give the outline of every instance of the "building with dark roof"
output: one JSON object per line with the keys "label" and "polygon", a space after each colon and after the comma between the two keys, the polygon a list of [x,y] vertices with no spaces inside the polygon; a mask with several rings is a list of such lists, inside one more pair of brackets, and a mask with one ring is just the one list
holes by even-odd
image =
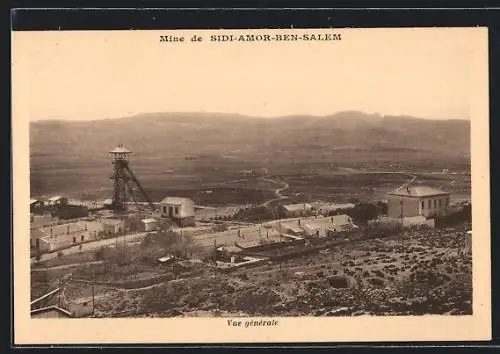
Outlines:
{"label": "building with dark roof", "polygon": [[450,204],[450,193],[442,190],[425,186],[409,186],[404,188],[398,189],[392,192],[388,193],[388,216],[392,218],[401,218],[419,216],[423,216],[427,218],[432,218],[438,216],[446,215]]}

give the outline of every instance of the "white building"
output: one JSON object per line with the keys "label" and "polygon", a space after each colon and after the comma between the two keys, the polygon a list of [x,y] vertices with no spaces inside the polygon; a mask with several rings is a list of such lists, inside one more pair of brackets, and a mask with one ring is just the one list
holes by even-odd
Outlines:
{"label": "white building", "polygon": [[306,216],[311,214],[312,207],[310,204],[304,203],[300,203],[302,204],[294,204],[284,205],[283,204],[282,209],[286,217],[295,217]]}
{"label": "white building", "polygon": [[105,234],[112,235],[117,235],[122,233],[125,232],[125,221],[120,219],[104,218],[99,221],[102,225],[102,230]]}
{"label": "white building", "polygon": [[335,233],[352,230],[352,229],[357,227],[352,221],[352,219],[348,215],[342,214],[344,215],[338,215],[327,217],[320,217],[313,219],[306,220],[303,224],[303,228],[307,236],[326,237],[331,233]]}
{"label": "white building", "polygon": [[178,197],[166,197],[160,202],[161,208],[161,217],[169,218],[180,226],[182,227],[193,226],[195,225],[194,210],[194,203],[191,199]]}
{"label": "white building", "polygon": [[432,218],[439,216],[446,215],[450,204],[450,194],[451,193],[434,188],[423,186],[407,186],[407,188],[399,189],[392,192],[388,193],[388,216],[392,218],[400,218],[422,216],[428,218]]}
{"label": "white building", "polygon": [[91,236],[88,231],[86,225],[79,223],[69,223],[67,224],[49,226],[30,230],[30,248],[34,249],[38,249],[43,252],[51,252],[55,250],[70,247],[77,244],[91,240]]}
{"label": "white building", "polygon": [[147,218],[149,219],[144,219],[142,220],[144,231],[148,232],[151,231],[156,231],[157,229],[157,220],[153,218]]}
{"label": "white building", "polygon": [[47,199],[49,205],[55,205],[62,206],[68,204],[68,200],[66,197],[60,196],[54,196]]}

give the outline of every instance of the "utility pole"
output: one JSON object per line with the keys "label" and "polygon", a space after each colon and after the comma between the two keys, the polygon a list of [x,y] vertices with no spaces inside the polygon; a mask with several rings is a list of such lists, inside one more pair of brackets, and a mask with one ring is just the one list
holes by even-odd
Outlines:
{"label": "utility pole", "polygon": [[216,241],[214,238],[214,275],[217,276],[217,250]]}
{"label": "utility pole", "polygon": [[281,254],[279,247],[277,251],[279,262],[279,268],[280,272],[282,271],[282,267]]}
{"label": "utility pole", "polygon": [[59,277],[58,284],[59,282],[58,300],[58,307],[61,308],[61,279]]}
{"label": "utility pole", "polygon": [[92,317],[96,316],[95,315],[95,297],[94,280],[94,275],[92,265],[92,263],[90,263],[91,275],[91,281],[92,299]]}
{"label": "utility pole", "polygon": [[[282,271],[282,264],[281,253],[280,248],[279,248],[278,249],[279,264],[280,272]],[[282,239],[281,228],[281,224],[280,222],[280,227],[278,228],[280,228],[279,232],[280,236],[280,242],[279,247],[282,247],[281,246]]]}
{"label": "utility pole", "polygon": [[[404,208],[404,201],[402,198],[400,202],[401,208],[401,225],[403,229]],[[404,245],[404,233],[402,230],[401,235],[401,243],[403,247]],[[406,250],[405,253],[406,255]]]}

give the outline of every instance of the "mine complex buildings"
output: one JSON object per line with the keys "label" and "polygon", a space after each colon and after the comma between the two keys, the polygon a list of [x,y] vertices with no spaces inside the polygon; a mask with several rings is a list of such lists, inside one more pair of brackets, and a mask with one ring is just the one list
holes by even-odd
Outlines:
{"label": "mine complex buildings", "polygon": [[[103,202],[85,202],[70,200],[63,196],[30,199],[31,224],[30,251],[45,252],[52,252],[102,238],[113,237],[131,232],[154,232],[159,230],[161,219],[170,219],[174,228],[196,227],[194,201],[188,198],[173,196],[166,197],[159,203],[153,203],[131,170],[128,159],[132,152],[121,146],[109,152],[113,161],[114,198]],[[357,228],[350,216],[346,215],[346,210],[356,207],[353,203],[339,204],[310,201],[306,203],[276,205],[276,219],[266,224],[237,226],[228,221],[220,228],[220,222],[202,226],[211,234],[205,247],[212,247],[212,239],[220,246],[229,246],[247,250],[273,247],[284,242],[302,242],[306,238],[316,238],[334,237],[338,234]],[[404,226],[421,225],[434,226],[434,218],[448,214],[450,204],[450,193],[426,186],[411,185],[412,181],[387,194],[387,215],[377,218],[377,222],[383,221],[398,222]],[[142,203],[151,209],[147,212],[141,211],[137,221],[126,209],[127,200],[125,192],[128,186],[134,202],[138,205],[133,193],[131,182],[138,188],[146,201]]]}

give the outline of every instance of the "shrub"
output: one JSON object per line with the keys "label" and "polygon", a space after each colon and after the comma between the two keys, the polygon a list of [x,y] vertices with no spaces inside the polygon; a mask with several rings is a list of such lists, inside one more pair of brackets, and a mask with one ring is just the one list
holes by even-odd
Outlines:
{"label": "shrub", "polygon": [[105,252],[105,248],[106,247],[102,246],[94,252],[94,256],[95,260],[100,261],[100,260],[104,260]]}
{"label": "shrub", "polygon": [[380,286],[384,285],[384,281],[382,279],[378,278],[370,278],[368,281],[371,285]]}
{"label": "shrub", "polygon": [[57,253],[57,257],[60,258],[62,258],[64,254],[62,251],[58,251]]}

